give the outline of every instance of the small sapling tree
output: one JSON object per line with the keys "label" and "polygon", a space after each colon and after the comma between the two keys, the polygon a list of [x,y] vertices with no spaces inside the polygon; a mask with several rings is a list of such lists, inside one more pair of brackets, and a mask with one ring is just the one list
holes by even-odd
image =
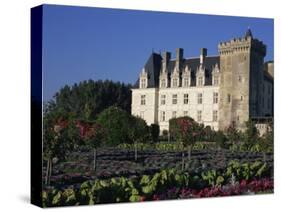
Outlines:
{"label": "small sapling tree", "polygon": [[170,127],[170,131],[173,136],[176,140],[178,142],[183,146],[182,157],[182,170],[183,170],[185,166],[185,162],[184,160],[186,147],[188,150],[188,160],[191,161],[191,155],[192,147],[195,143],[197,141],[202,137],[202,133],[203,129],[201,125],[200,125],[191,118],[189,117],[182,117],[178,118],[170,119],[170,124],[169,122]]}

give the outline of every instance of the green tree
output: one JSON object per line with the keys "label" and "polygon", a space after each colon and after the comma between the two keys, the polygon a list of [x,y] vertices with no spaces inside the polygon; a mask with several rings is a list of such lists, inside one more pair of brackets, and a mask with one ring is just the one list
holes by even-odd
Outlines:
{"label": "green tree", "polygon": [[131,128],[130,123],[131,121],[130,114],[120,108],[113,106],[111,106],[106,109],[99,114],[98,114],[96,122],[98,124],[104,129],[104,135],[103,139],[106,146],[116,146],[122,143],[130,143],[130,141],[129,132]]}
{"label": "green tree", "polygon": [[274,131],[273,124],[274,123],[270,122],[267,128],[267,130],[265,134],[260,138],[259,137],[258,145],[259,145],[261,150],[263,154],[263,159],[265,163],[266,161],[266,153],[269,152],[273,152],[274,138]]}
{"label": "green tree", "polygon": [[210,126],[206,126],[204,129],[204,134],[203,138],[204,136],[204,141],[206,141],[213,142],[214,140],[214,134],[215,134],[213,130],[212,130]]}
{"label": "green tree", "polygon": [[131,110],[131,86],[123,83],[118,82],[114,82],[107,80],[103,81],[99,80],[100,81],[87,80],[89,81],[83,81],[78,84],[75,84],[71,86],[67,85],[60,89],[55,95],[53,100],[53,104],[54,108],[59,109],[66,113],[72,112],[76,119],[95,120],[98,114],[106,108],[112,106],[116,106],[128,112],[132,111]]}
{"label": "green tree", "polygon": [[246,123],[246,129],[243,135],[244,144],[247,149],[249,149],[254,145],[257,143],[259,137],[259,133],[256,127],[255,128],[255,123],[251,120],[249,119]]}
{"label": "green tree", "polygon": [[227,141],[226,137],[222,131],[218,131],[214,133],[214,139],[218,148],[220,149],[225,147],[226,139]]}
{"label": "green tree", "polygon": [[128,129],[129,133],[129,137],[131,141],[132,140],[134,144],[134,156],[136,162],[138,158],[138,143],[142,142],[146,142],[148,140],[148,136],[149,132],[148,127],[145,121],[139,117],[131,116],[130,123],[130,128]]}
{"label": "green tree", "polygon": [[160,129],[158,124],[151,124],[149,128],[150,132],[150,135],[153,143],[154,143],[158,142],[159,138]]}

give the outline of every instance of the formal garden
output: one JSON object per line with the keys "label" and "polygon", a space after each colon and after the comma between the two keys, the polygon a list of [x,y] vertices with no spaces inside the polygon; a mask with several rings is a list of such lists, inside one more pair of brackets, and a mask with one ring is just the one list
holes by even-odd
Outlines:
{"label": "formal garden", "polygon": [[145,201],[241,195],[273,193],[273,123],[269,123],[269,127],[266,133],[261,136],[251,120],[246,123],[246,130],[241,132],[231,126],[224,131],[213,131],[210,127],[201,125],[189,117],[180,117],[169,120],[170,129],[160,136],[158,124],[147,125],[145,121],[130,114],[130,86],[109,81],[101,82],[86,81],[72,87],[66,86],[59,91],[55,97],[55,101],[50,101],[44,108],[44,138],[43,149],[44,153],[43,168],[43,203],[45,207],[56,206]]}

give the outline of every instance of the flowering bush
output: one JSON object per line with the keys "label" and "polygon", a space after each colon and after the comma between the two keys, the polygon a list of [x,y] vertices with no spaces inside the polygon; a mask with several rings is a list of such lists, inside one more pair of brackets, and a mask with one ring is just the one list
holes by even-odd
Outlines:
{"label": "flowering bush", "polygon": [[[192,198],[213,197],[217,197],[237,195],[243,195],[259,193],[266,192],[272,193],[274,184],[272,179],[267,178],[263,178],[265,179],[247,181],[243,180],[238,183],[234,185],[230,185],[220,186],[209,187],[202,189],[197,190],[195,189],[185,188],[178,190],[174,188],[170,189],[165,192],[158,195],[153,195],[153,200],[157,200],[180,199]],[[171,192],[173,192],[173,198],[171,198]]]}
{"label": "flowering bush", "polygon": [[182,158],[182,170],[183,170],[185,166],[184,157],[184,151],[187,146],[188,148],[188,156],[189,162],[191,159],[191,153],[192,147],[195,143],[197,141],[201,139],[203,135],[203,126],[194,121],[192,118],[188,117],[180,117],[178,118],[170,119],[169,124],[171,136],[174,137],[177,142],[181,143],[183,147]]}

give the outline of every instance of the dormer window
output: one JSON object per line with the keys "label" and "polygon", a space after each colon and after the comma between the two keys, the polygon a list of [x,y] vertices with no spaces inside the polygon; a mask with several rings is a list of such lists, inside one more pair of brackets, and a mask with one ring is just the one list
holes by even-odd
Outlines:
{"label": "dormer window", "polygon": [[182,74],[182,86],[184,87],[188,87],[190,86],[191,72],[191,71],[188,66],[186,66],[183,73]]}
{"label": "dormer window", "polygon": [[212,83],[213,85],[218,86],[219,84],[219,79],[220,81],[219,77],[220,73],[219,68],[217,62],[216,64],[213,68],[212,73]]}
{"label": "dormer window", "polygon": [[166,81],[167,80],[163,79],[161,81],[161,88],[165,88],[166,86]]}
{"label": "dormer window", "polygon": [[146,88],[147,87],[146,84],[146,80],[147,79],[143,78],[142,77],[140,87],[142,88]]}
{"label": "dormer window", "polygon": [[184,87],[188,87],[189,85],[189,79],[190,78],[187,77],[183,78],[183,83]]}
{"label": "dormer window", "polygon": [[204,77],[200,76],[198,78],[198,86],[203,86],[203,78]]}
{"label": "dormer window", "polygon": [[178,87],[178,79],[173,79],[173,81],[172,82],[174,83],[172,83],[173,87]]}
{"label": "dormer window", "polygon": [[139,76],[139,87],[142,88],[147,88],[147,83],[148,75],[145,69],[146,68],[143,68]]}
{"label": "dormer window", "polygon": [[214,76],[213,86],[214,85],[219,85],[219,76],[215,75],[217,76]]}

